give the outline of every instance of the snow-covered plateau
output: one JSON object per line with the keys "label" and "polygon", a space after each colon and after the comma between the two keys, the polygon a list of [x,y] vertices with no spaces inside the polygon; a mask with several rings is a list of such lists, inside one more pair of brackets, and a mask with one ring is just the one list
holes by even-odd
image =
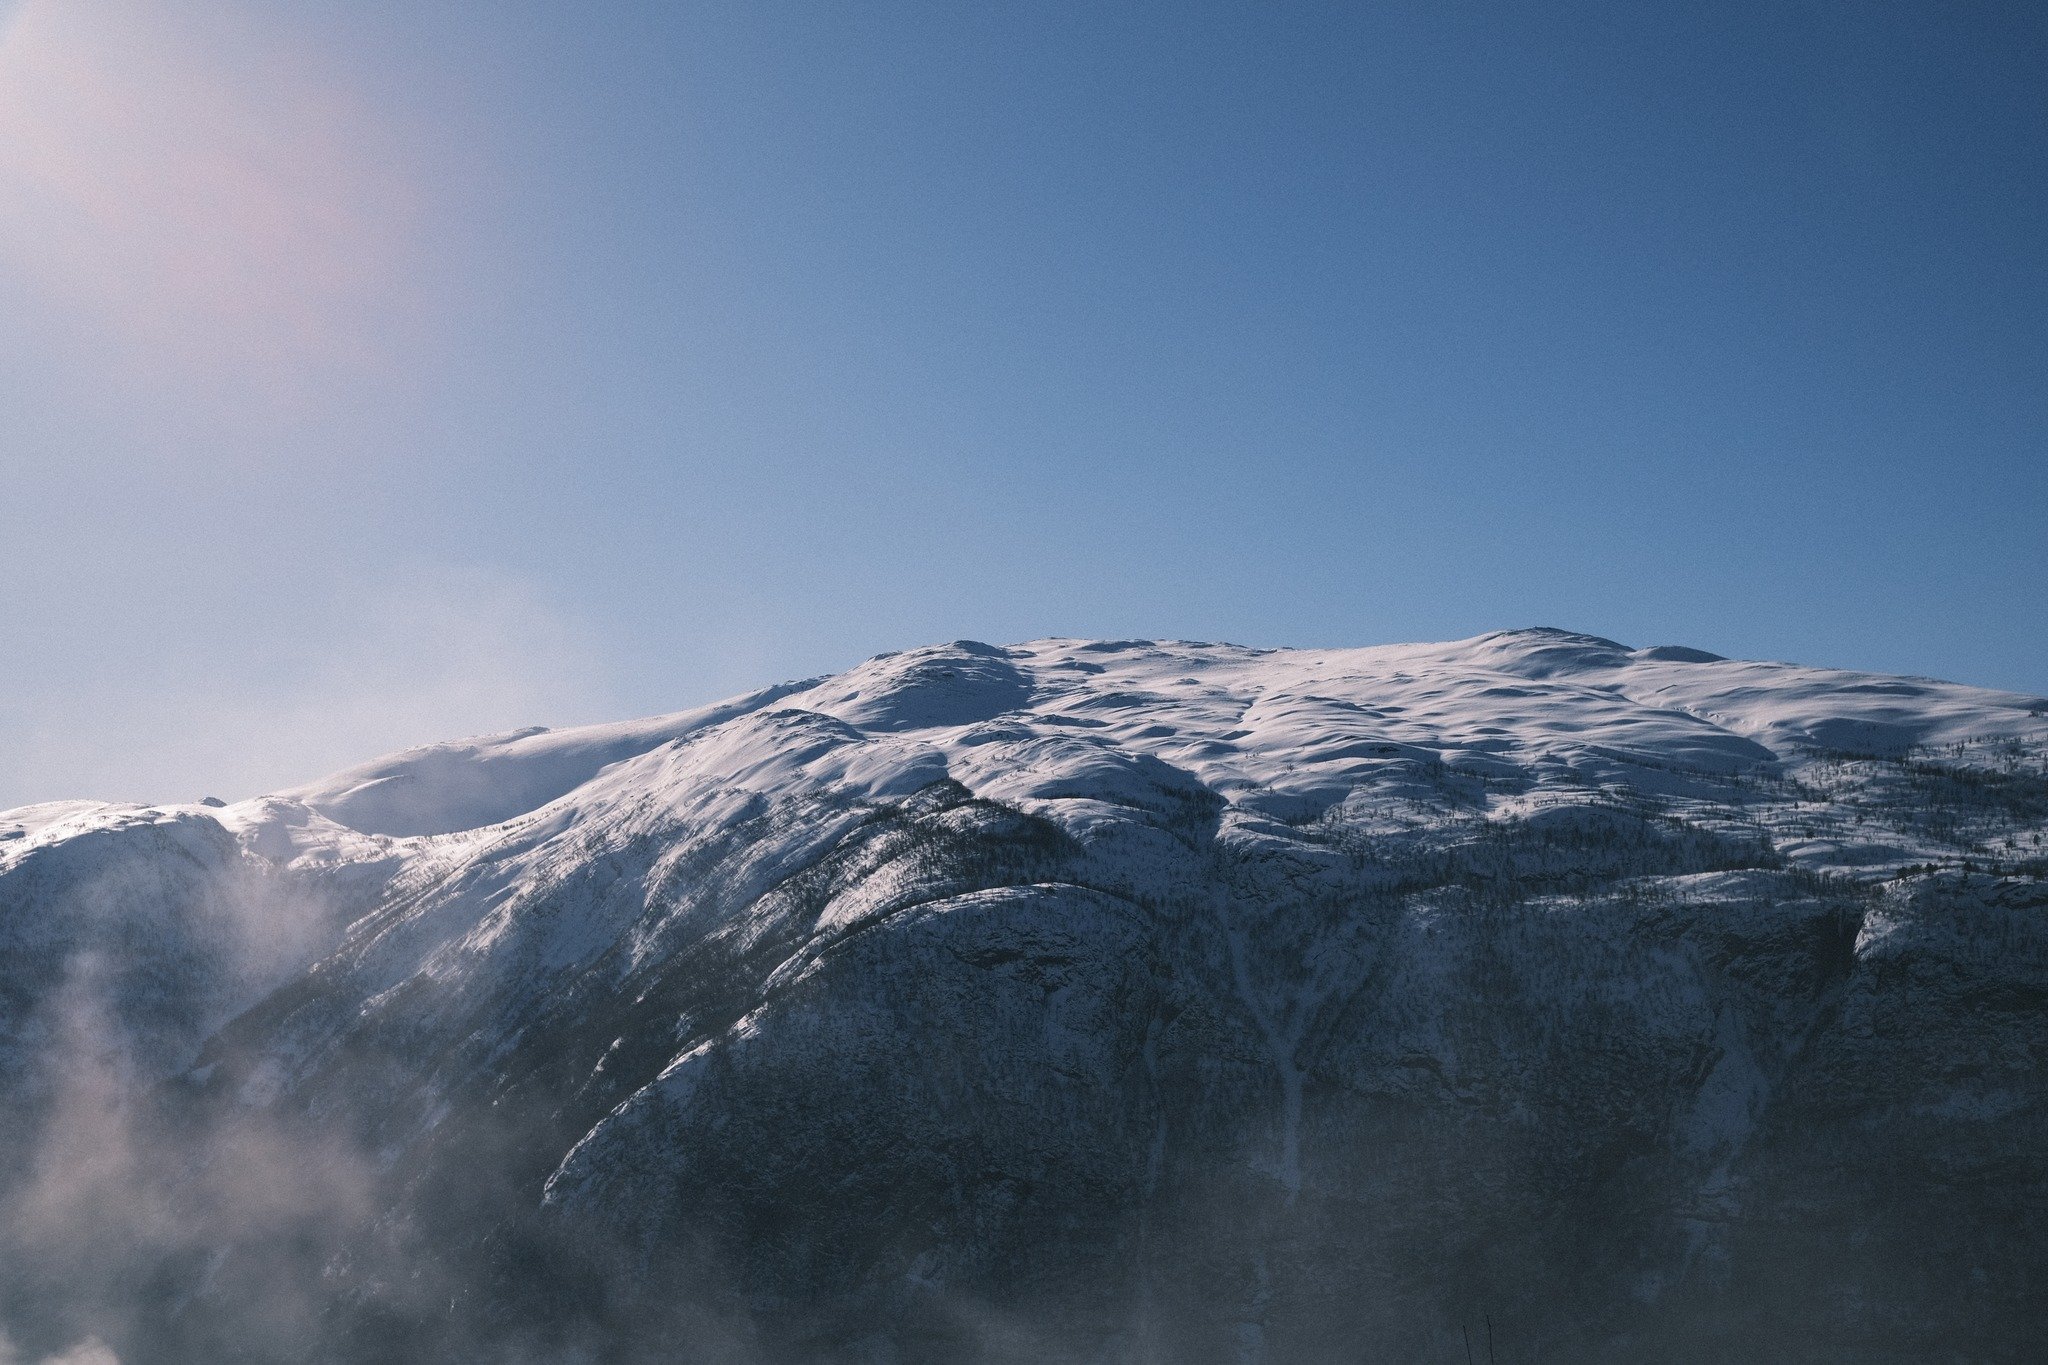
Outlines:
{"label": "snow-covered plateau", "polygon": [[0,813],[0,1352],[33,1361],[96,1340],[131,1365],[160,1361],[1446,1361],[2024,1361],[2048,1349],[2048,701],[1942,682],[1744,661],[1538,628],[1443,644],[1309,651],[1150,641],[954,642],[649,721],[435,744],[237,805],[53,803]]}

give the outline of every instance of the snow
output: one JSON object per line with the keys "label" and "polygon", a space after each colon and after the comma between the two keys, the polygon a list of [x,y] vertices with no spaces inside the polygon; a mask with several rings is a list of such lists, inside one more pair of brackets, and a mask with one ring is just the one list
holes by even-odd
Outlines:
{"label": "snow", "polygon": [[[373,904],[386,907],[362,927],[373,994],[416,972],[453,980],[498,957],[557,972],[624,945],[629,964],[659,958],[683,912],[651,912],[644,893],[561,892],[589,878],[595,850],[638,848],[620,886],[667,886],[703,850],[798,797],[829,804],[749,852],[721,901],[743,905],[861,826],[862,812],[944,783],[1053,823],[1084,844],[1113,840],[1127,867],[1167,866],[1187,829],[1202,825],[1294,886],[1311,886],[1385,839],[1458,857],[1481,879],[1571,876],[1601,849],[1664,840],[1658,820],[1684,818],[1707,869],[1715,837],[1807,867],[1866,876],[1991,856],[2001,827],[1995,807],[1940,806],[1902,756],[1932,754],[1971,772],[2037,764],[2048,739],[2048,702],[1951,683],[1728,659],[1674,645],[1635,650],[1609,639],[1550,629],[1497,632],[1457,642],[1323,650],[1275,650],[1190,642],[1041,640],[1004,648],[967,640],[878,657],[837,677],[775,686],[709,706],[627,723],[503,734],[406,750],[294,789],[225,807],[56,802],[0,813],[0,873],[47,849],[143,831],[217,861],[211,841],[230,840],[259,865],[318,882],[319,915],[294,905],[297,921],[346,923]],[[1287,1113],[1276,1167],[1291,1190],[1299,1187],[1300,1040],[1317,1002],[1266,994],[1243,960],[1233,978],[1274,1066]],[[815,931],[840,933],[916,891],[893,872],[836,901]],[[1730,1133],[1735,1110],[1717,1103],[1701,1132]],[[1233,957],[1257,926],[1232,928]]]}
{"label": "snow", "polygon": [[[1808,866],[1867,874],[1986,855],[1994,829],[1980,811],[1951,812],[1939,828],[1896,818],[1924,801],[1898,756],[1944,752],[1966,767],[2048,745],[2048,702],[1959,684],[1721,658],[1675,645],[1635,650],[1612,640],[1547,628],[1498,632],[1451,643],[1282,651],[1192,642],[1040,640],[1004,648],[967,640],[878,657],[837,677],[785,684],[693,710],[618,724],[503,734],[406,750],[287,791],[222,808],[57,802],[0,813],[0,872],[46,847],[148,826],[187,841],[218,830],[266,865],[324,877],[322,894],[346,904],[402,901],[455,879],[472,888],[386,934],[379,950],[400,973],[434,943],[438,973],[462,956],[515,950],[556,966],[587,959],[629,936],[638,961],[660,938],[636,901],[558,911],[520,929],[515,913],[585,866],[594,845],[735,828],[791,794],[820,794],[848,809],[903,800],[941,781],[1053,822],[1083,842],[1113,837],[1133,860],[1162,857],[1185,822],[1207,822],[1236,847],[1259,850],[1310,878],[1346,855],[1300,836],[1320,821],[1356,841],[1467,827],[1447,848],[1508,822],[1544,839],[1634,839],[1645,815],[1680,816]],[[1565,865],[1523,850],[1498,862],[1498,875],[1526,875]],[[1260,1018],[1282,1053],[1281,1012]],[[1842,799],[1861,790],[1893,803]]]}
{"label": "snow", "polygon": [[499,823],[531,811],[586,783],[610,765],[769,706],[803,684],[785,684],[714,705],[637,721],[556,731],[532,729],[412,749],[355,767],[303,787],[279,793],[360,832],[398,836],[451,833]]}
{"label": "snow", "polygon": [[[969,641],[879,657],[834,678],[772,687],[718,704],[638,721],[561,730],[527,730],[409,749],[217,814],[222,824],[284,856],[336,839],[340,831],[397,838],[455,834],[504,824],[599,783],[608,770],[666,749],[672,752],[630,780],[656,790],[699,778],[759,792],[793,781],[823,782],[880,797],[949,776],[997,799],[1139,805],[1199,787],[1238,805],[1298,821],[1334,806],[1360,786],[1394,788],[1406,774],[1438,764],[1498,782],[1556,772],[1652,789],[1656,770],[1720,778],[1798,763],[1814,752],[1884,757],[1943,746],[2048,738],[2048,701],[1954,684],[1723,658],[1673,645],[1634,650],[1610,640],[1546,628],[1495,633],[1446,644],[1282,651],[1184,642],[1041,640],[1005,649]],[[70,800],[0,813],[0,856],[152,809]]]}
{"label": "snow", "polygon": [[[1000,1067],[1005,1120],[977,1130],[1027,1176],[1072,1123],[1076,1151],[1117,1154],[1086,1115],[1116,1114],[1147,1192],[1159,1190],[1185,1126],[1210,1121],[1186,1094],[1216,1095],[1248,1169],[1285,1209],[1326,1197],[1348,1150],[1331,1093],[1489,1104],[1504,1124],[1554,1103],[1591,1128],[1663,1143],[1688,1174],[1675,1204],[1716,1225],[1740,1205],[1743,1155],[1789,1095],[1787,1061],[1820,1024],[1809,976],[1929,959],[1997,974],[2013,881],[1982,878],[1984,928],[1948,901],[1921,903],[1905,868],[2038,860],[2048,751],[2048,702],[1959,684],[1758,662],[1538,628],[1433,644],[1290,651],[1171,641],[950,642],[684,712],[610,725],[525,731],[425,746],[227,808],[60,802],[0,813],[0,949],[49,958],[118,917],[167,959],[262,921],[300,926],[261,964],[201,978],[204,1006],[150,1052],[258,1108],[289,1102],[368,1039],[421,1039],[421,1133],[553,1028],[563,1076],[603,1099],[569,1134],[546,1199],[626,1207],[634,1158],[654,1190],[717,1147],[716,1124],[752,1121],[737,1096],[782,1095],[789,1130],[761,1119],[762,1170],[878,1133],[953,1134],[923,1097],[990,1094],[898,1058],[956,1028],[971,1033],[964,1076]],[[1807,870],[1890,888],[1845,931]],[[1926,1113],[2004,1115],[2009,1082],[1916,1098]],[[211,1055],[194,1049],[283,980],[296,992]],[[1255,1348],[1270,1308],[1261,1288],[1235,1307]],[[1877,1035],[1869,1007],[1845,1010],[1850,1043]],[[1664,1066],[1661,1099],[1634,1085],[1640,1066]],[[1055,848],[1044,866],[1001,858],[1018,848]]]}

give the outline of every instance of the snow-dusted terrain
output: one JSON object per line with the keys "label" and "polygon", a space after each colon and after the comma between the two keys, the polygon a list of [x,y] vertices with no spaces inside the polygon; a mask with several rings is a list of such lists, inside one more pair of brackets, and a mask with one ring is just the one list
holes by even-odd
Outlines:
{"label": "snow-dusted terrain", "polygon": [[0,813],[1,1312],[29,1359],[95,1335],[130,1361],[251,1359],[1457,1360],[1462,1329],[1491,1321],[1499,1360],[2031,1360],[2048,1334],[2048,700],[1933,681],[1801,668],[1531,629],[1447,644],[1311,651],[1143,641],[955,642],[650,721],[431,745],[236,806],[56,804]]}

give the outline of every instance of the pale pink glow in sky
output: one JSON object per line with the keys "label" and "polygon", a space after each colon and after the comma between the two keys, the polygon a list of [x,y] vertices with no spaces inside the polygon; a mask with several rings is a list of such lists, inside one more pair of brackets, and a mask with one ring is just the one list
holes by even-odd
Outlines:
{"label": "pale pink glow in sky", "polygon": [[233,386],[285,391],[321,365],[362,361],[401,302],[421,200],[417,180],[399,162],[395,131],[273,35],[227,25],[219,7],[200,18],[187,9],[110,0],[26,0],[0,31],[0,270],[19,277],[55,316],[108,331],[138,378],[209,379]]}

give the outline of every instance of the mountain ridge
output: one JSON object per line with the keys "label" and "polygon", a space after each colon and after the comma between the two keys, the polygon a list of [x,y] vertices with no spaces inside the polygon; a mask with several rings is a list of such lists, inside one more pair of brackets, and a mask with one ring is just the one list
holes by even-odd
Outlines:
{"label": "mountain ridge", "polygon": [[[1801,1341],[1803,1358],[1918,1359],[1954,1335],[1982,1358],[2021,1358],[2048,1188],[2037,1059],[2048,1058],[2047,702],[1958,684],[1744,661],[1539,627],[1441,644],[1298,651],[1158,641],[953,642],[660,718],[427,745],[229,807],[60,805],[0,813],[0,933],[10,941],[0,1079],[22,1117],[6,1129],[17,1254],[45,1267],[0,1285],[11,1332],[53,1352],[90,1330],[130,1359],[542,1357],[756,1359],[1318,1359],[1437,1351],[1461,1313],[1494,1312],[1530,1359],[1712,1359]],[[259,1197],[218,1183],[225,1152],[245,1153]],[[1905,1250],[1916,1234],[1955,1263],[1930,1269]],[[67,1174],[118,1170],[97,1190]]]}

